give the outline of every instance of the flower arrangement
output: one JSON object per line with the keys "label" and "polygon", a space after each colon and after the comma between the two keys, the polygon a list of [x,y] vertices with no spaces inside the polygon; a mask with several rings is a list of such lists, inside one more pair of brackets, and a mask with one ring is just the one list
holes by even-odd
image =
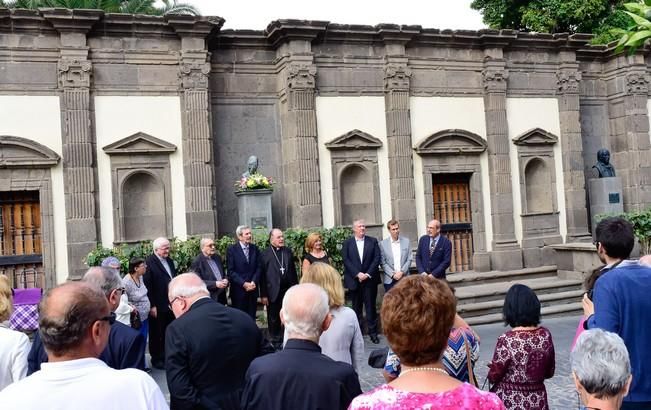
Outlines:
{"label": "flower arrangement", "polygon": [[273,190],[273,186],[275,182],[272,177],[268,177],[256,172],[251,174],[247,176],[243,176],[234,184],[238,191],[246,191],[262,189],[266,189]]}

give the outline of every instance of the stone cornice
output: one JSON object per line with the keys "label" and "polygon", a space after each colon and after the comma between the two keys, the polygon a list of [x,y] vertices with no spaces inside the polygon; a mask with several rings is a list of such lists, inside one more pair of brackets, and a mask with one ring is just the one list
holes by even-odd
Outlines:
{"label": "stone cornice", "polygon": [[173,28],[180,37],[195,37],[204,38],[215,31],[219,31],[225,21],[223,18],[215,16],[197,16],[173,14],[164,16],[165,21]]}
{"label": "stone cornice", "polygon": [[313,41],[317,36],[325,31],[329,23],[326,21],[312,21],[300,20],[285,19],[272,21],[265,30],[268,40],[274,46],[293,40]]}
{"label": "stone cornice", "polygon": [[69,32],[87,34],[91,29],[100,19],[104,15],[103,11],[97,10],[75,9],[75,10],[59,8],[45,8],[39,10],[42,16],[58,31],[62,33],[71,33]]}

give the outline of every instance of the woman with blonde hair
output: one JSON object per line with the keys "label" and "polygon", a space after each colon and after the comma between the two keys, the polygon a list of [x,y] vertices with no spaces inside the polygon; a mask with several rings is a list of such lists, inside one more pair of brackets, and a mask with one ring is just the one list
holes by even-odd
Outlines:
{"label": "woman with blonde hair", "polygon": [[322,287],[328,295],[330,310],[332,321],[329,328],[322,334],[319,343],[323,353],[333,359],[351,364],[358,371],[358,363],[364,355],[364,344],[361,330],[355,312],[344,305],[345,299],[341,276],[332,266],[319,262],[315,262],[302,274],[301,283],[312,283]]}
{"label": "woman with blonde hair", "polygon": [[305,253],[303,257],[302,267],[301,272],[304,273],[313,263],[318,262],[329,264],[330,261],[323,245],[323,241],[321,235],[317,232],[311,232],[307,237],[305,243]]}
{"label": "woman with blonde hair", "polygon": [[19,380],[25,377],[27,373],[27,357],[29,352],[30,346],[28,337],[23,333],[9,329],[9,319],[13,310],[13,292],[8,279],[5,275],[0,274],[0,391],[10,384]]}

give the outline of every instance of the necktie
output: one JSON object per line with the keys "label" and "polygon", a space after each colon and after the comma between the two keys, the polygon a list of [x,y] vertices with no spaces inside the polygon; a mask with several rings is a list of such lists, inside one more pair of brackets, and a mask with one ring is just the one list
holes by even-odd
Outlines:
{"label": "necktie", "polygon": [[245,257],[247,262],[249,262],[249,249],[248,245],[246,246],[245,246],[243,250],[244,250]]}
{"label": "necktie", "polygon": [[433,254],[436,246],[436,242],[435,240],[431,240],[429,251],[430,258]]}

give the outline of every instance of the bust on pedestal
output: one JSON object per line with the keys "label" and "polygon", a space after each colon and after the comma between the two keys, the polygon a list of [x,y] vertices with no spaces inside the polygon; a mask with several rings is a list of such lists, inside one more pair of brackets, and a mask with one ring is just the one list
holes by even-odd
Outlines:
{"label": "bust on pedestal", "polygon": [[239,225],[249,225],[252,229],[261,228],[269,230],[273,227],[271,197],[273,190],[273,181],[271,177],[267,177],[258,172],[259,161],[257,157],[253,155],[248,158],[247,164],[248,170],[243,173],[239,181],[235,184],[237,188],[235,194],[238,198],[238,207]]}
{"label": "bust on pedestal", "polygon": [[589,179],[589,194],[592,232],[594,234],[597,221],[595,217],[600,214],[614,214],[623,212],[622,182],[620,178],[616,176],[614,166],[609,162],[610,158],[609,150],[601,148],[597,154],[597,163],[592,167],[595,171],[594,175],[596,178]]}

